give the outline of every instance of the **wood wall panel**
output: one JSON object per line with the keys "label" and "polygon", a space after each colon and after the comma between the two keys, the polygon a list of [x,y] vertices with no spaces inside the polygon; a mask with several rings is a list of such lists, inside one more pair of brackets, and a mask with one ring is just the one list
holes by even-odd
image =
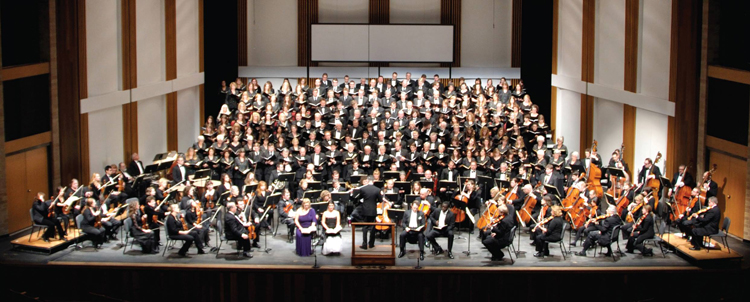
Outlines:
{"label": "wood wall panel", "polygon": [[369,24],[390,24],[390,0],[369,0]]}
{"label": "wood wall panel", "polygon": [[[176,5],[175,0],[165,0],[165,36],[166,42],[165,46],[166,76],[167,81],[177,78],[177,53],[176,30]],[[177,95],[176,91],[166,94],[166,110],[167,150],[178,150],[178,132]],[[239,0],[238,3],[246,3],[246,1]],[[245,17],[244,25],[247,22]],[[246,13],[246,5],[244,10]],[[245,59],[248,57],[245,54]]]}
{"label": "wood wall panel", "polygon": [[[6,173],[0,173],[0,209],[6,209],[6,211],[0,210],[0,234],[8,234],[8,214],[7,207],[9,198],[8,197],[9,192],[7,190],[8,187]],[[5,114],[4,105],[2,73],[0,73],[0,171],[7,171],[5,145]],[[0,47],[0,68],[2,65],[2,47]]]}
{"label": "wood wall panel", "polygon": [[[596,0],[583,0],[582,27],[582,57],[581,80],[590,83],[594,82],[595,61],[594,57],[595,49],[595,34]],[[585,94],[581,94],[581,115],[580,138],[580,151],[590,147],[593,142],[593,127],[594,111],[593,106],[594,98]],[[581,156],[585,156],[582,152]]]}
{"label": "wood wall panel", "polygon": [[697,162],[698,136],[698,118],[700,82],[699,67],[700,69],[702,24],[702,3],[698,1],[672,1],[672,13],[670,59],[669,100],[675,103],[675,114],[672,122],[670,122],[668,132],[673,134],[668,139],[667,165],[665,171],[669,175],[675,171],[680,164],[686,164],[690,162]]}
{"label": "wood wall panel", "polygon": [[[85,1],[77,1],[78,9],[78,13],[76,17],[78,22],[78,72],[77,76],[79,79],[78,85],[79,91],[77,102],[80,108],[80,100],[88,97],[87,74],[86,31],[86,17]],[[79,126],[80,136],[80,158],[79,156],[82,177],[88,178],[90,172],[89,161],[89,146],[88,123],[88,114],[81,114]]]}
{"label": "wood wall panel", "polygon": [[[199,22],[199,72],[204,72],[204,3],[203,5],[204,0],[199,0],[198,10]],[[200,110],[199,117],[201,120],[201,125],[205,119],[205,103],[204,84],[199,85],[199,106]]]}
{"label": "wood wall panel", "polygon": [[132,102],[122,105],[123,123],[123,160],[125,163],[129,163],[133,153],[138,153],[138,117],[137,102]]}
{"label": "wood wall panel", "polygon": [[311,24],[318,23],[318,0],[298,0],[298,66],[317,66],[317,63],[311,62],[311,58],[309,41],[311,34]]}
{"label": "wood wall panel", "polygon": [[44,145],[52,143],[52,135],[51,131],[46,131],[48,132],[41,133],[10,141],[5,142],[5,154],[9,154]]}
{"label": "wood wall panel", "polygon": [[552,74],[557,74],[558,62],[558,52],[559,36],[558,32],[559,20],[559,0],[553,0],[553,10],[552,33]]}
{"label": "wood wall panel", "polygon": [[78,12],[79,7],[74,0],[60,0],[57,6],[57,27],[56,31],[57,43],[58,97],[58,115],[65,118],[59,119],[60,139],[60,161],[61,167],[60,176],[62,180],[68,180],[72,178],[82,178],[81,170],[80,151],[81,144],[80,129],[79,72],[78,51],[79,47]]}
{"label": "wood wall panel", "polygon": [[[594,139],[593,134],[594,112],[594,97],[583,94],[581,94],[581,116],[580,139],[580,150],[582,151],[586,149],[591,147]],[[586,156],[581,151],[581,157]]]}
{"label": "wood wall panel", "polygon": [[719,201],[719,207],[722,212],[722,217],[729,217],[732,222],[728,233],[744,239],[744,227],[746,214],[745,209],[746,198],[745,197],[746,189],[747,161],[721,152],[710,151],[709,160],[710,165],[717,164],[717,169],[713,175],[713,181],[717,183],[718,187],[718,192],[717,197]]}
{"label": "wood wall panel", "polygon": [[238,8],[237,6],[238,30],[238,66],[248,66],[248,17],[247,13],[248,5],[248,0],[237,0]]}
{"label": "wood wall panel", "polygon": [[[522,26],[522,12],[523,0],[512,0],[512,31],[511,54],[511,67],[516,68],[521,67],[521,48]],[[555,24],[554,19],[552,24]]]}
{"label": "wood wall panel", "polygon": [[[622,158],[631,168],[637,166],[634,160],[635,152],[635,147],[636,111],[637,113],[636,107],[624,104],[623,107],[623,142],[625,145],[625,150],[623,154]],[[632,168],[631,169],[631,180],[632,178],[634,172]]]}
{"label": "wood wall panel", "polygon": [[49,18],[49,30],[50,60],[49,64],[50,76],[51,125],[52,137],[52,146],[51,151],[52,167],[51,171],[52,175],[52,183],[57,184],[62,183],[61,176],[60,136],[59,113],[58,83],[57,56],[57,22],[56,13],[57,9],[55,0],[48,0],[49,6],[48,14]]}
{"label": "wood wall panel", "polygon": [[626,0],[625,25],[625,40],[624,79],[624,89],[630,92],[637,93],[638,64],[639,16],[639,0]]}
{"label": "wood wall panel", "polygon": [[453,63],[441,63],[441,67],[461,67],[461,10],[462,0],[441,0],[441,25],[454,25],[455,30],[454,41],[454,59]]}
{"label": "wood wall panel", "polygon": [[174,150],[178,150],[178,135],[177,98],[177,92],[167,93],[166,98],[167,105],[166,108],[166,115],[167,143],[167,149],[170,151]]}
{"label": "wood wall panel", "polygon": [[[137,72],[136,31],[136,0],[122,0],[121,5],[121,18],[122,22],[121,26],[122,36],[122,82],[123,91],[125,90],[137,88]],[[133,153],[138,153],[138,132],[137,103],[132,102],[122,105],[123,125],[123,162],[129,163]]]}
{"label": "wood wall panel", "polygon": [[0,71],[2,80],[7,81],[13,80],[21,78],[30,77],[44,74],[48,74],[50,71],[50,62],[44,62],[42,63],[32,64],[19,66],[15,66],[6,68],[2,68]]}

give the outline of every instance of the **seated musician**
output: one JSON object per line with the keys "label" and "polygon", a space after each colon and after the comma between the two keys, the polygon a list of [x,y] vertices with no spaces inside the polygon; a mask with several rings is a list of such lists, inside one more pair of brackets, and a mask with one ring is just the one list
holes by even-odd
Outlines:
{"label": "seated musician", "polygon": [[718,205],[718,199],[714,196],[708,198],[708,207],[690,215],[689,224],[693,227],[691,231],[691,238],[690,240],[692,245],[691,250],[700,250],[703,245],[703,236],[706,236],[718,233],[719,229],[719,222],[721,214]]}
{"label": "seated musician", "polygon": [[[598,231],[598,226],[590,221],[592,219],[601,215],[605,214],[603,210],[596,203],[596,199],[591,198],[586,200],[586,202],[584,205],[588,210],[589,215],[588,216],[585,224],[576,230],[576,236],[573,242],[569,245],[574,247],[578,244],[576,243],[583,238],[585,239],[592,231]],[[581,193],[582,196],[587,193]]]}
{"label": "seated musician", "polygon": [[241,247],[243,251],[243,256],[247,258],[252,258],[251,251],[250,242],[247,228],[250,224],[242,221],[238,214],[237,205],[233,202],[228,202],[226,208],[228,209],[224,219],[225,233],[227,240],[236,240],[239,247]]}
{"label": "seated musician", "polygon": [[644,203],[644,197],[640,194],[636,196],[634,202],[627,206],[627,212],[623,218],[624,221],[631,221],[624,224],[621,228],[623,239],[628,240],[635,224],[642,216],[642,209],[646,206],[650,206]]}
{"label": "seated musician", "polygon": [[206,254],[203,250],[203,242],[198,233],[195,229],[191,230],[189,225],[187,225],[187,231],[181,220],[179,206],[178,204],[172,204],[170,208],[171,213],[166,220],[166,227],[169,238],[173,240],[182,240],[184,243],[178,253],[181,257],[186,257],[188,249],[195,243],[198,250],[198,254]]}
{"label": "seated musician", "polygon": [[507,205],[500,204],[498,207],[499,214],[501,218],[499,222],[492,227],[490,235],[485,238],[482,243],[492,255],[491,261],[501,261],[504,257],[502,250],[504,248],[511,244],[510,240],[511,232],[514,222],[515,216],[509,214]]}
{"label": "seated musician", "polygon": [[156,200],[154,196],[147,196],[146,199],[144,209],[145,214],[148,216],[148,227],[153,231],[156,245],[161,245],[160,240],[160,226],[164,223],[160,221],[165,217],[167,212],[161,207],[157,208]]}
{"label": "seated musician", "polygon": [[[194,227],[194,231],[196,231],[206,247],[210,247],[209,232],[209,228],[205,227],[203,222],[207,219],[206,215],[202,211],[200,202],[194,199],[190,200],[191,207],[185,211],[185,221],[190,229]],[[200,217],[201,222],[197,223]]]}
{"label": "seated musician", "polygon": [[[537,224],[544,220],[551,215],[551,207],[552,201],[549,196],[544,196],[538,204],[539,208],[535,208],[531,215],[535,220],[529,223],[529,227],[537,231],[536,224]],[[538,241],[534,238],[540,233],[531,231],[530,235],[531,245],[535,245]]]}
{"label": "seated musician", "polygon": [[[540,257],[549,256],[549,251],[548,242],[555,242],[560,240],[562,235],[562,230],[564,222],[562,218],[562,211],[561,206],[556,205],[551,207],[551,221],[544,223],[541,221],[532,229],[534,234],[534,243],[537,253],[534,254],[534,257]],[[547,199],[546,195],[543,200]]]}
{"label": "seated musician", "polygon": [[398,256],[400,258],[406,255],[405,250],[407,241],[413,242],[417,241],[420,254],[420,260],[424,260],[424,236],[423,232],[425,227],[426,220],[423,211],[418,211],[419,203],[416,201],[411,204],[411,209],[405,213],[402,223],[402,227],[406,230],[399,235],[400,252]]}
{"label": "seated musician", "polygon": [[49,239],[55,237],[55,230],[62,241],[66,235],[59,220],[54,217],[49,217],[48,216],[53,200],[47,201],[44,200],[44,193],[38,191],[37,198],[33,201],[32,210],[32,216],[34,223],[47,226],[46,230],[42,237],[45,242],[49,242]]}
{"label": "seated musician", "polygon": [[643,243],[646,239],[650,239],[654,237],[654,218],[651,214],[652,208],[648,205],[644,205],[641,210],[641,217],[637,220],[634,228],[631,228],[626,246],[626,253],[633,253],[634,249],[638,249],[643,256],[653,256],[653,251],[649,248],[647,249]]}
{"label": "seated musician", "polygon": [[415,199],[415,203],[416,202],[430,206],[431,208],[435,206],[435,198],[430,194],[431,190],[427,188],[422,188],[420,189],[419,190],[419,196]]}
{"label": "seated musician", "polygon": [[285,189],[279,202],[277,206],[279,218],[279,223],[286,224],[288,231],[288,238],[291,242],[294,236],[295,224],[294,218],[295,216],[296,208],[300,206],[294,202],[291,198],[289,190]]}
{"label": "seated musician", "polygon": [[689,235],[692,228],[691,223],[687,223],[692,213],[698,212],[702,207],[702,203],[700,199],[700,187],[695,187],[691,192],[690,203],[693,205],[686,207],[685,212],[678,217],[676,223],[681,232],[684,236],[686,239],[688,234]]}
{"label": "seated musician", "polygon": [[[81,225],[81,229],[85,234],[89,236],[94,244],[95,248],[101,248],[101,246],[104,242],[106,234],[105,230],[101,224],[97,224],[97,219],[101,214],[101,208],[97,207],[96,201],[92,198],[86,198],[86,206],[82,212],[83,218]],[[101,222],[110,217],[105,218],[101,218]]]}
{"label": "seated musician", "polygon": [[454,194],[453,199],[461,199],[459,196],[468,197],[467,206],[470,210],[472,214],[477,214],[480,204],[479,187],[475,184],[474,180],[466,180],[464,184],[465,188],[462,190],[458,191]]}
{"label": "seated musician", "polygon": [[598,231],[593,231],[589,233],[587,238],[584,242],[582,251],[575,254],[578,256],[586,256],[586,250],[587,250],[597,243],[603,246],[607,245],[608,250],[605,256],[611,256],[612,252],[609,246],[611,242],[611,235],[615,227],[621,224],[621,220],[619,216],[616,215],[616,207],[610,206],[606,209],[606,214],[602,221],[593,221],[592,223],[597,226]]}
{"label": "seated musician", "polygon": [[69,225],[69,222],[72,217],[64,213],[65,203],[65,197],[64,197],[66,190],[62,187],[57,186],[57,194],[54,199],[50,200],[51,211],[54,211],[54,216],[56,216],[56,220],[60,221],[62,226],[63,226],[64,232],[60,234],[65,234]]}
{"label": "seated musician", "polygon": [[340,232],[342,228],[341,223],[341,215],[337,209],[336,211],[334,202],[329,201],[328,206],[326,211],[322,213],[322,222],[321,224],[324,230],[324,242],[322,250],[323,255],[340,254],[342,250],[342,240]]}
{"label": "seated musician", "polygon": [[429,220],[432,226],[432,230],[427,233],[426,238],[435,250],[435,254],[439,255],[445,252],[443,250],[436,240],[437,237],[448,237],[448,248],[447,255],[450,259],[454,259],[452,252],[454,237],[453,230],[455,223],[455,214],[449,210],[450,203],[446,201],[441,204],[440,210],[432,211]]}
{"label": "seated musician", "polygon": [[[71,179],[69,187],[65,191],[64,199],[66,200],[72,196],[77,196],[75,197],[83,198],[84,194],[89,189],[84,187],[79,187],[79,182],[76,178]],[[75,217],[80,213],[82,208],[80,198],[78,201],[74,202],[70,211],[71,217]]]}
{"label": "seated musician", "polygon": [[[154,231],[148,228],[149,219],[147,214],[139,208],[145,208],[145,206],[139,206],[138,201],[130,201],[128,212],[132,221],[133,222],[129,231],[132,238],[138,242],[141,247],[141,251],[145,254],[154,253],[154,254],[159,253],[158,242],[155,240]],[[146,222],[144,226],[143,220]]]}

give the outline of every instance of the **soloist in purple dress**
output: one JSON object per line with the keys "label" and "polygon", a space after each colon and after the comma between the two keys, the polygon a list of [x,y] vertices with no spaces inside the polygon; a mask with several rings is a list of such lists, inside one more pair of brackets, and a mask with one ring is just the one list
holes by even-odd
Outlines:
{"label": "soloist in purple dress", "polygon": [[[312,255],[312,249],[311,244],[312,234],[302,234],[299,228],[296,231],[296,253],[300,256],[307,256]],[[299,222],[301,227],[305,228],[311,226],[312,222],[317,222],[316,213],[314,209],[310,209],[307,214],[299,217]]]}

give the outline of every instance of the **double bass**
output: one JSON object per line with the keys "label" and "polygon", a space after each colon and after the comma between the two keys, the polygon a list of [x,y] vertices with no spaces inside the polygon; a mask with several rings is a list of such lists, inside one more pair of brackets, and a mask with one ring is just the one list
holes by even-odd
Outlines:
{"label": "double bass", "polygon": [[660,190],[661,184],[659,179],[654,175],[653,170],[654,166],[659,162],[662,156],[661,152],[657,152],[657,154],[650,168],[648,173],[645,175],[650,176],[654,176],[653,178],[646,180],[645,185],[652,188],[653,195],[654,199],[654,211],[656,211],[658,207],[659,202],[658,197]]}
{"label": "double bass", "polygon": [[[672,194],[672,201],[671,205],[673,210],[670,216],[671,220],[674,221],[681,215],[685,213],[686,209],[690,203],[691,197],[692,188],[684,184],[681,188]],[[689,165],[684,168],[683,173],[679,176],[683,181],[688,169],[691,166]]]}
{"label": "double bass", "polygon": [[[588,175],[587,183],[591,189],[595,191],[598,197],[602,197],[604,192],[601,183],[602,172],[600,168],[591,160],[589,166],[587,175]],[[592,150],[592,153],[597,152],[598,141],[594,140],[591,150]]]}

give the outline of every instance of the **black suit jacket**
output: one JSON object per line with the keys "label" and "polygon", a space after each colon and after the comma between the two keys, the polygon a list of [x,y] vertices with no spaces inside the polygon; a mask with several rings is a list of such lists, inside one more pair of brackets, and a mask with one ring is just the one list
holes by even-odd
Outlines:
{"label": "black suit jacket", "polygon": [[562,217],[556,217],[546,225],[547,232],[545,234],[545,241],[556,241],[561,239],[562,231],[564,223]]}
{"label": "black suit jacket", "polygon": [[644,218],[643,219],[640,225],[635,230],[635,232],[639,232],[638,238],[639,237],[646,238],[650,238],[654,237],[655,234],[654,229],[654,222],[653,215],[650,214]]}
{"label": "black suit jacket", "polygon": [[[135,177],[141,174],[141,173],[136,163],[136,161],[131,161],[127,169],[127,173],[133,177]],[[145,173],[145,167],[141,161],[138,161],[138,162],[144,170]]]}
{"label": "black suit jacket", "polygon": [[[687,172],[686,172],[684,177],[682,181],[687,187],[695,187],[695,183],[693,178],[691,174]],[[672,180],[672,186],[674,189],[675,184],[676,184],[680,174],[679,172],[675,172],[673,177]]]}
{"label": "black suit jacket", "polygon": [[[462,176],[463,177],[470,177],[470,175],[471,171],[469,170],[466,171],[465,170]],[[482,171],[476,170],[476,176],[484,176],[484,173]]]}
{"label": "black suit jacket", "polygon": [[704,213],[702,217],[700,216],[696,218],[695,217],[697,226],[705,229],[709,234],[713,234],[718,233],[719,229],[719,222],[721,213],[718,207],[714,207],[705,213]]}
{"label": "black suit jacket", "polygon": [[228,240],[238,240],[242,238],[242,234],[246,234],[247,230],[238,219],[240,218],[231,213],[227,212],[225,215],[225,235]]}
{"label": "black suit jacket", "polygon": [[514,225],[515,221],[516,220],[512,220],[511,215],[508,215],[493,227],[491,232],[496,234],[495,239],[502,243],[500,245],[505,245],[510,244],[509,239],[511,235],[511,231]]}
{"label": "black suit jacket", "polygon": [[382,200],[381,190],[377,187],[371,184],[366,186],[365,186],[360,189],[359,197],[362,199],[363,213],[364,216],[377,216],[377,203]]}
{"label": "black suit jacket", "polygon": [[712,179],[709,183],[709,188],[706,194],[706,201],[703,202],[706,204],[707,204],[707,200],[708,198],[717,196],[718,190],[718,185]]}
{"label": "black suit jacket", "polygon": [[33,221],[38,224],[42,222],[42,220],[46,217],[48,213],[48,209],[51,203],[51,201],[43,202],[37,199],[38,200],[35,200],[32,207],[33,211],[32,210]]}
{"label": "black suit jacket", "polygon": [[[445,221],[445,225],[446,225],[444,229],[440,229],[443,230],[449,231],[454,229],[455,224],[455,215],[452,211],[448,210],[446,214]],[[429,218],[431,224],[433,228],[438,226],[439,225],[439,221],[440,215],[441,210],[437,209],[439,210],[432,211],[432,212]]]}
{"label": "black suit jacket", "polygon": [[614,215],[607,218],[600,222],[597,226],[601,234],[601,238],[600,236],[599,242],[605,244],[611,242],[610,238],[611,238],[612,233],[615,226],[621,225],[622,222],[618,215]]}
{"label": "black suit jacket", "polygon": [[[177,183],[184,180],[187,180],[187,175],[183,175],[179,167],[181,167],[179,165],[175,165],[172,169],[172,178],[174,183]],[[187,173],[187,168],[184,169],[186,170],[185,172]]]}
{"label": "black suit jacket", "polygon": [[[412,213],[411,209],[409,209],[405,211],[404,217],[402,221],[402,227],[405,228],[409,227],[409,225]],[[425,225],[426,221],[425,217],[424,212],[420,211],[418,211],[415,213],[419,216],[417,216],[417,221],[418,227],[423,226]]]}
{"label": "black suit jacket", "polygon": [[[562,196],[561,198],[564,198],[565,193],[566,193],[564,189],[564,177],[557,172],[553,171],[547,184],[556,187],[558,191]],[[537,179],[538,182],[544,182],[544,179],[546,175],[545,173],[542,173]]]}

